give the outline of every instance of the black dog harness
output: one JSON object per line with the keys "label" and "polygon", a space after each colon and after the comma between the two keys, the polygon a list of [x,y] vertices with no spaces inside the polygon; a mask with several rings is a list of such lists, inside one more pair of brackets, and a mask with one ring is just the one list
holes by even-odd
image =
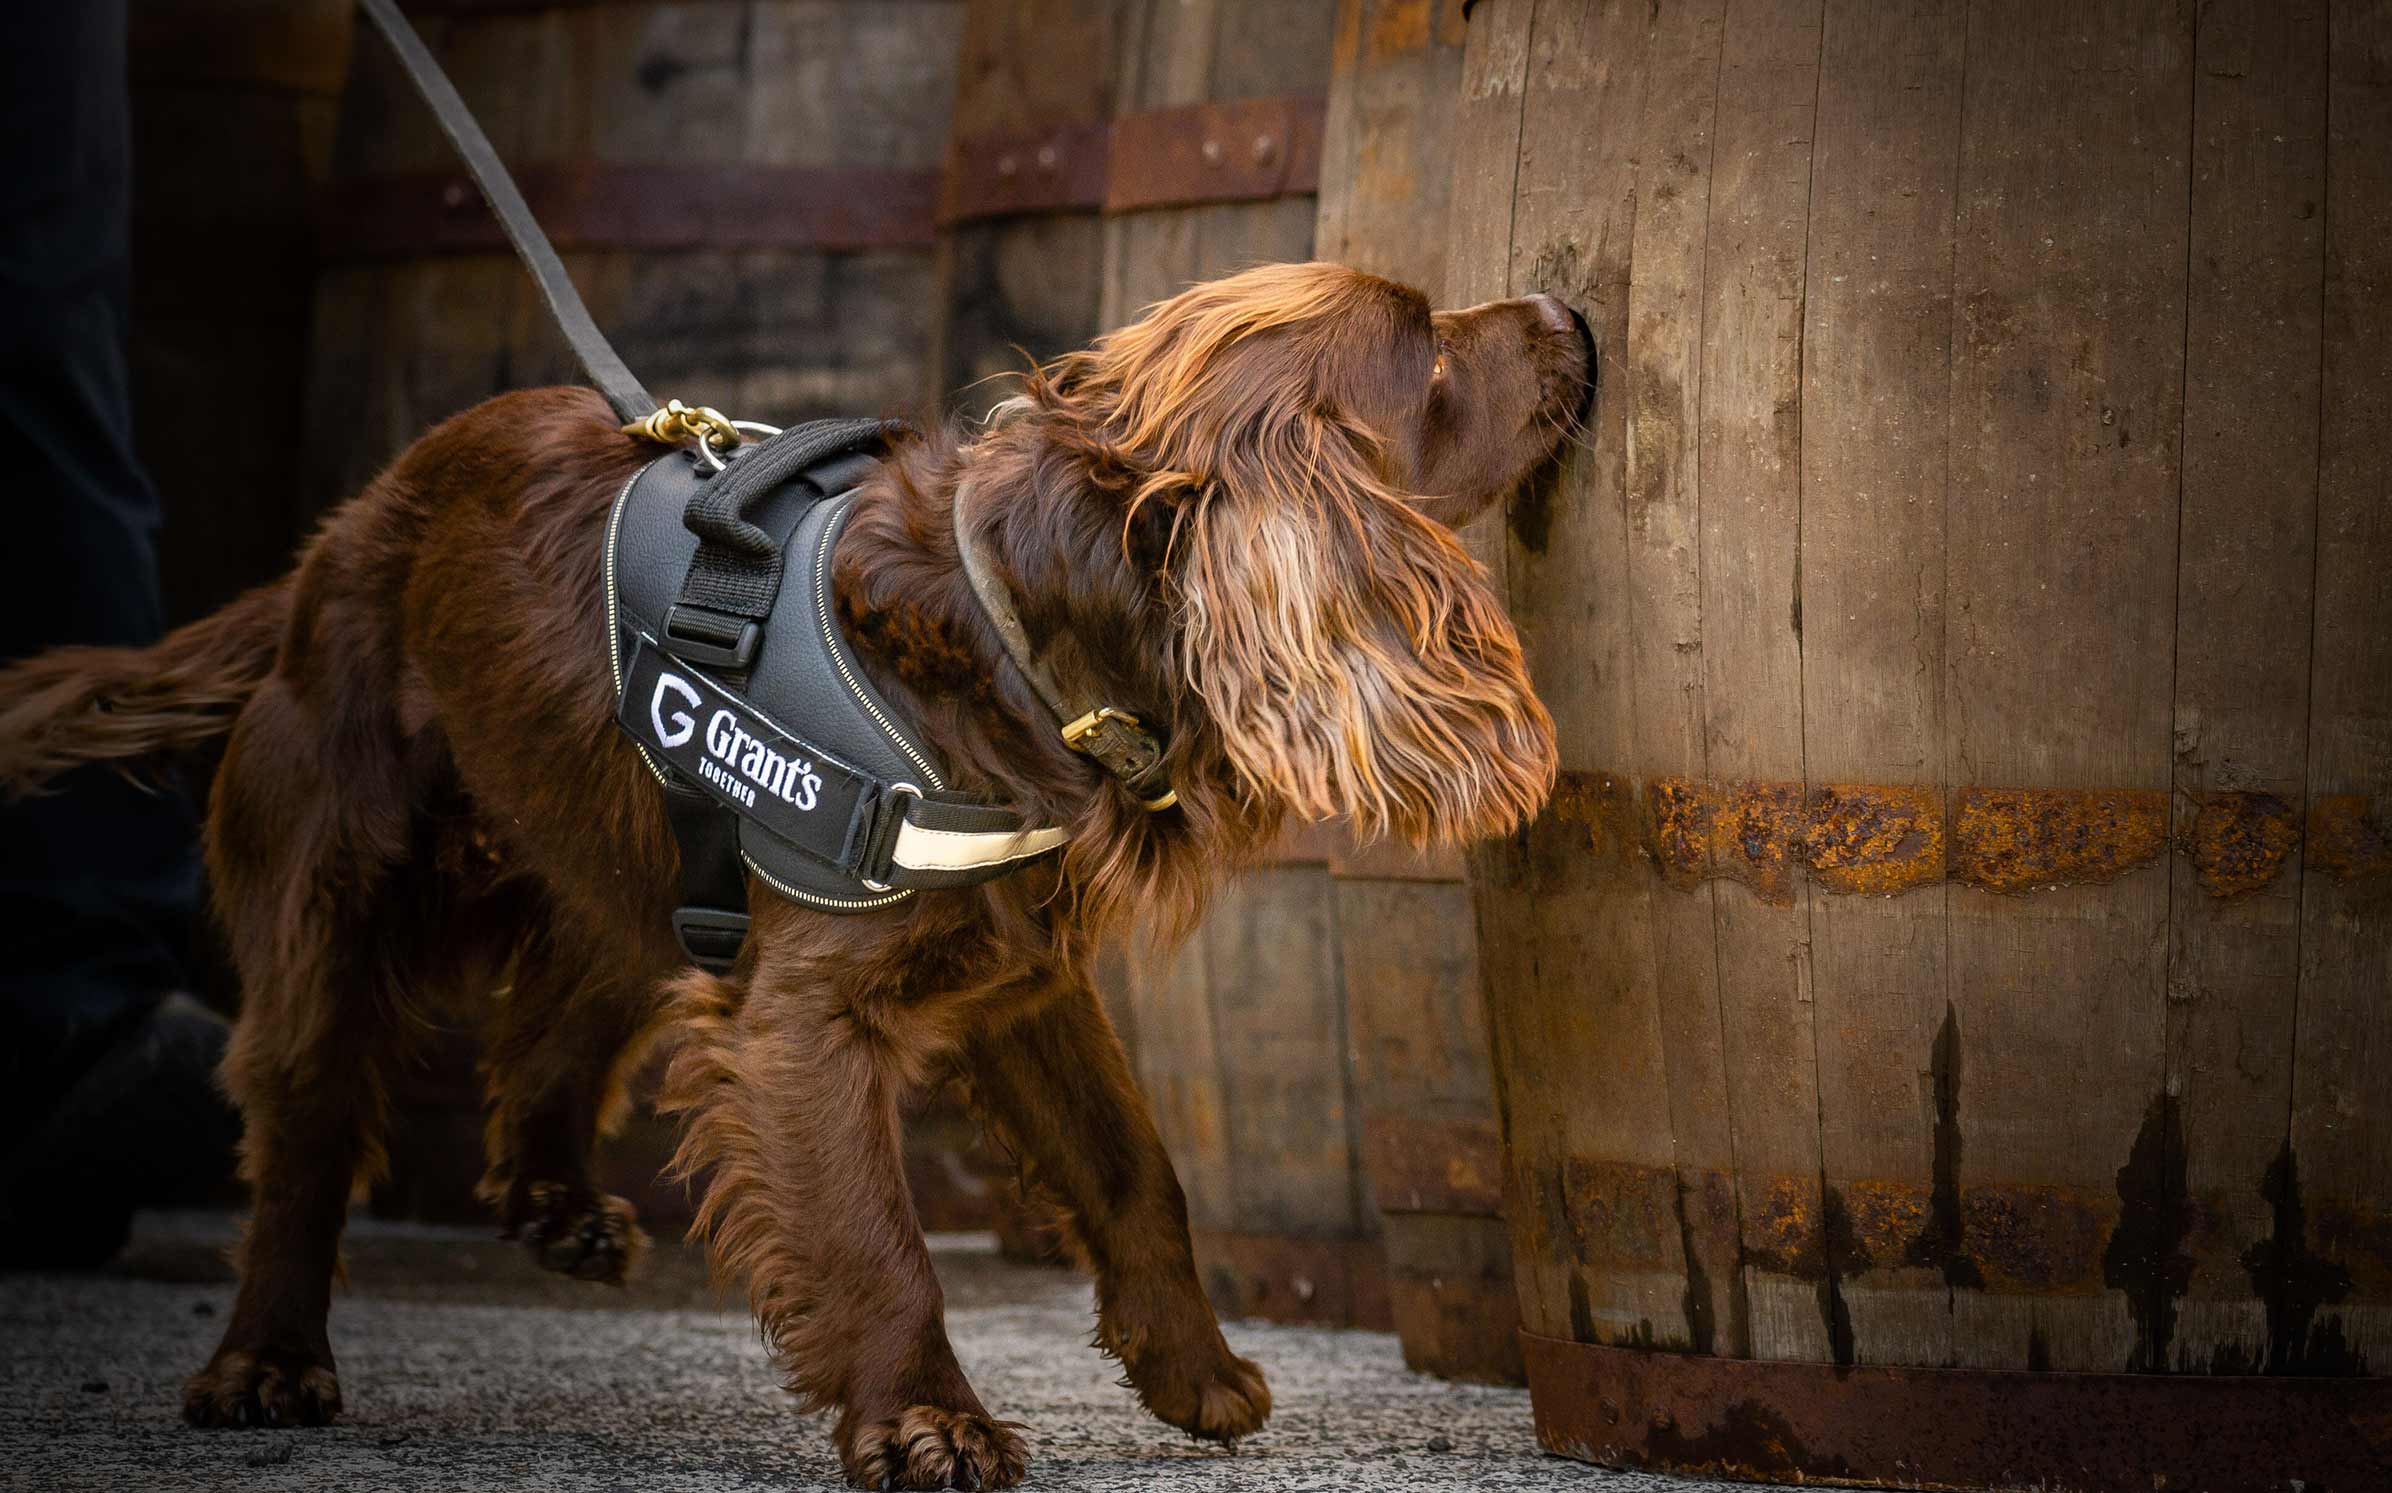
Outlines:
{"label": "black dog harness", "polygon": [[855,504],[855,485],[902,427],[866,420],[803,425],[733,452],[718,472],[703,452],[660,456],[625,485],[609,514],[605,561],[618,721],[660,781],[684,861],[684,901],[673,921],[687,953],[701,964],[727,966],[745,936],[747,872],[796,902],[841,913],[883,908],[921,890],[982,883],[1062,844],[1064,831],[1027,825],[1011,811],[949,790],[942,765],[899,710],[874,689],[840,629],[831,588],[832,558]]}

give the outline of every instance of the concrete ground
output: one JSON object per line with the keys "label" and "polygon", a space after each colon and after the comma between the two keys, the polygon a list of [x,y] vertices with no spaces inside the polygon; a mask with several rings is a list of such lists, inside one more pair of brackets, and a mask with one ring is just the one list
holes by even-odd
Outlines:
{"label": "concrete ground", "polygon": [[[691,1493],[840,1487],[823,1420],[800,1417],[773,1380],[748,1317],[713,1298],[693,1251],[659,1243],[633,1287],[620,1291],[550,1277],[487,1232],[356,1221],[348,1238],[348,1287],[336,1296],[332,1333],[348,1412],[333,1429],[192,1432],[179,1421],[179,1383],[211,1350],[233,1293],[221,1256],[236,1227],[229,1215],[144,1214],[129,1251],[101,1275],[0,1275],[0,1487],[58,1493],[74,1490],[628,1490]],[[1198,1445],[1144,1415],[1088,1341],[1093,1311],[1087,1283],[1071,1273],[1007,1265],[976,1235],[935,1239],[955,1346],[988,1405],[1031,1428],[1031,1488],[1058,1490],[1180,1489],[1190,1493],[1306,1493],[1353,1489],[1567,1489],[1582,1493],[1700,1493],[1707,1485],[1606,1472],[1539,1453],[1524,1391],[1455,1385],[1407,1372],[1389,1334],[1232,1324],[1231,1343],[1270,1372],[1277,1409],[1267,1431],[1230,1452]]]}

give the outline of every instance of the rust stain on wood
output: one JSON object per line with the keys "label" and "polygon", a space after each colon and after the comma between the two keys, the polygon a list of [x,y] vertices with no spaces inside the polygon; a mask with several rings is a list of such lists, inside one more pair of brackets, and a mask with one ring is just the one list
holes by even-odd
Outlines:
{"label": "rust stain on wood", "polygon": [[1965,787],[1956,791],[1951,830],[1954,880],[2000,892],[2021,892],[2050,887],[2109,882],[2159,857],[2167,843],[2168,795],[2156,790],[2101,791]]}
{"label": "rust stain on wood", "polygon": [[1547,812],[1560,822],[1585,826],[1590,855],[1597,860],[1624,861],[1640,853],[1644,841],[1635,813],[1632,793],[1627,781],[1606,773],[1563,773],[1550,800]]}
{"label": "rust stain on wood", "polygon": [[2208,795],[2199,805],[2191,832],[2191,852],[2201,885],[2214,896],[2229,897],[2253,894],[2272,885],[2301,839],[2296,809],[2274,795],[2255,792],[2226,792]]}
{"label": "rust stain on wood", "polygon": [[1710,868],[1709,849],[1713,808],[1704,785],[1685,778],[1663,778],[1648,784],[1645,797],[1654,862],[1665,882],[1688,889],[1702,882]]}
{"label": "rust stain on wood", "polygon": [[1603,771],[1563,773],[1547,813],[1554,821],[1585,826],[1592,857],[1622,863],[1643,860],[1667,884],[1685,891],[1713,878],[1740,881],[1770,904],[1790,903],[1798,869],[1827,893],[1888,896],[1950,880],[2012,895],[2110,882],[2175,852],[2189,857],[2205,890],[2217,898],[2245,897],[2272,886],[2306,841],[2310,864],[2343,882],[2392,875],[2392,827],[2374,797],[2341,794],[2316,800],[2304,836],[2295,807],[2270,794],[2235,792],[2205,796],[2181,836],[2171,837],[2165,791],[2020,788],[1839,783],[1805,789],[1798,783],[1760,780],[1716,782],[1664,775],[1641,783]]}
{"label": "rust stain on wood", "polygon": [[1781,1177],[1769,1179],[1747,1221],[1744,1243],[1744,1263],[1754,1267],[1807,1280],[1821,1280],[1826,1272],[1826,1240],[1821,1203],[1821,1189],[1816,1179]]}
{"label": "rust stain on wood", "polygon": [[2313,804],[2309,826],[2308,862],[2342,882],[2392,874],[2392,822],[2379,802],[2360,795],[2321,795]]}
{"label": "rust stain on wood", "polygon": [[1546,1223],[1561,1225],[1562,1236],[1573,1240],[1577,1260],[1592,1267],[1636,1271],[1674,1270],[1678,1267],[1677,1176],[1672,1168],[1572,1157],[1565,1164],[1561,1194],[1547,1204],[1559,1203],[1564,1216]]}
{"label": "rust stain on wood", "polygon": [[[1840,1180],[1825,1194],[1814,1179],[1782,1177],[1767,1181],[1758,1207],[1748,1216],[1744,1258],[1748,1265],[1805,1280],[1821,1281],[1831,1264],[1847,1282],[1873,1268],[1923,1265],[1915,1247],[1936,1220],[1935,1199],[1930,1189],[1908,1181],[1881,1179]],[[2095,1294],[2102,1289],[2101,1253],[2118,1216],[2114,1201],[2040,1184],[1992,1184],[1968,1187],[1957,1192],[1957,1251],[1972,1264],[1965,1286],[2007,1293],[2043,1296]]]}
{"label": "rust stain on wood", "polygon": [[1946,837],[1941,793],[1929,787],[1834,783],[1813,791],[1803,844],[1804,858],[1818,884],[1831,892],[1890,894],[1941,881],[1946,873]]}
{"label": "rust stain on wood", "polygon": [[1722,791],[1710,820],[1710,853],[1714,873],[1747,884],[1767,902],[1784,906],[1792,901],[1793,871],[1807,832],[1804,795],[1799,785],[1780,783],[1739,783]]}
{"label": "rust stain on wood", "polygon": [[1962,1240],[1967,1255],[1982,1273],[1985,1288],[1997,1292],[2043,1296],[2096,1294],[2102,1290],[2102,1252],[2119,1216],[2114,1200],[2058,1186],[2014,1184],[1964,1189],[1961,1195]]}

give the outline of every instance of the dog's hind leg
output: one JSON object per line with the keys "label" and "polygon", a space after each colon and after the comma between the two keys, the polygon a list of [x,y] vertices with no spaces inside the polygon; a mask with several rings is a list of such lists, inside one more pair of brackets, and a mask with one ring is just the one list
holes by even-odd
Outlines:
{"label": "dog's hind leg", "polygon": [[1024,1474],[1027,1451],[1012,1426],[992,1420],[963,1373],[945,1333],[942,1296],[908,1191],[899,1145],[899,1097],[922,1077],[906,1056],[914,1045],[826,987],[818,972],[778,967],[767,943],[742,1002],[737,984],[692,974],[681,980],[683,1040],[668,1071],[667,1104],[690,1115],[676,1168],[712,1168],[698,1222],[723,1273],[741,1278],[786,1384],[812,1408],[839,1408],[833,1435],[846,1477],[858,1488],[993,1489],[1013,1486]]}
{"label": "dog's hind leg", "polygon": [[1184,1196],[1102,1005],[1088,985],[1075,982],[1056,990],[1038,1013],[970,1040],[963,1055],[976,1109],[1012,1150],[1036,1189],[1060,1203],[1098,1281],[1099,1345],[1123,1363],[1131,1386],[1152,1414],[1198,1437],[1231,1442],[1260,1428],[1272,1402],[1262,1371],[1229,1350],[1195,1272]]}
{"label": "dog's hind leg", "polygon": [[660,1001],[650,982],[600,974],[582,959],[553,946],[553,933],[519,955],[515,975],[491,1022],[484,1060],[490,1105],[486,1141],[490,1168],[480,1190],[499,1210],[509,1236],[520,1239],[541,1267],[578,1278],[621,1284],[647,1241],[630,1202],[598,1191],[590,1175],[593,1144],[617,1128],[629,1103],[624,1084],[654,1026]]}
{"label": "dog's hind leg", "polygon": [[253,1215],[236,1253],[240,1286],[220,1344],[207,1366],[185,1384],[184,1416],[200,1426],[323,1424],[341,1409],[326,1321],[339,1238],[353,1190],[381,1169],[386,1080],[410,1020],[400,1009],[421,927],[421,891],[405,870],[412,828],[402,764],[353,737],[359,759],[334,772],[317,721],[278,680],[268,682],[235,728],[212,800],[208,847],[215,899],[243,985],[243,1005],[221,1073],[244,1118],[243,1171],[255,1190]]}

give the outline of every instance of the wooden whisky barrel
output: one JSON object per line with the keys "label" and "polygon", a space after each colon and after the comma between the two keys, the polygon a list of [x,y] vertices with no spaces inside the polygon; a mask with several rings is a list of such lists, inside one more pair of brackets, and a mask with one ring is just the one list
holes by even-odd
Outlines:
{"label": "wooden whisky barrel", "polygon": [[[927,404],[937,184],[963,12],[960,0],[720,0],[599,4],[430,0],[409,10],[512,170],[608,335],[658,398],[681,397],[774,424],[830,414],[920,415]],[[319,502],[337,501],[431,422],[502,389],[576,378],[571,358],[425,108],[378,39],[358,45],[323,216],[325,267],[317,299],[307,443],[310,490]]]}
{"label": "wooden whisky barrel", "polygon": [[1540,287],[1581,308],[1608,355],[1592,440],[1509,516],[1506,585],[1563,744],[1564,788],[1534,829],[1481,860],[1480,922],[1531,1383],[1544,1444],[1592,1460],[1753,1478],[2115,1490],[2387,1485],[2392,1343],[2392,545],[2380,457],[2392,432],[2392,8],[2374,0],[1873,5],[1864,0],[1548,5],[1484,0],[1472,12],[1457,142],[1451,281],[1458,300]]}
{"label": "wooden whisky barrel", "polygon": [[[1516,1383],[1523,1375],[1510,1247],[1501,1212],[1501,1174],[1471,906],[1459,856],[1421,857],[1385,849],[1359,853],[1347,848],[1331,858],[1346,995],[1353,1086],[1365,1167],[1379,1212],[1391,1315],[1410,1367],[1454,1378]],[[1344,0],[1340,7],[1323,145],[1316,253],[1441,294],[1445,278],[1445,217],[1452,172],[1450,144],[1466,32],[1463,0]],[[1468,537],[1483,554],[1502,541],[1492,519]]]}

